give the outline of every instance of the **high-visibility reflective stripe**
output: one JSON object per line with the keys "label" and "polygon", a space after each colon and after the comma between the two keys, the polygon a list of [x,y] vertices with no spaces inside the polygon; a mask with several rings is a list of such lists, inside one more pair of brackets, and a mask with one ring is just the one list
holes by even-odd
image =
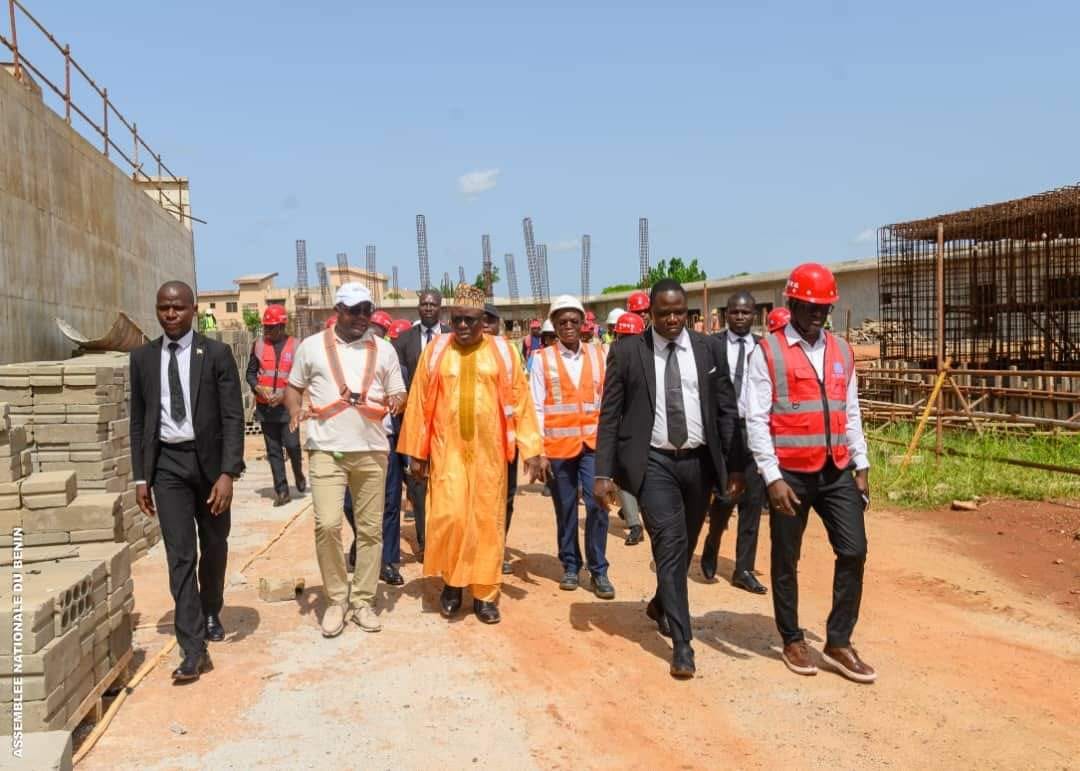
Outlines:
{"label": "high-visibility reflective stripe", "polygon": [[549,348],[543,349],[542,354],[550,385],[549,389],[552,400],[556,403],[561,403],[563,400],[562,390],[556,350],[556,346],[550,346]]}
{"label": "high-visibility reflective stripe", "polygon": [[545,426],[545,436],[554,438],[569,437],[579,437],[583,435],[583,430],[579,427],[555,428],[549,428]]}
{"label": "high-visibility reflective stripe", "polygon": [[[776,401],[773,405],[772,412],[777,415],[819,413],[823,412],[823,402],[819,399],[817,400],[808,400],[800,402],[792,402]],[[830,411],[846,411],[846,401],[829,399],[827,403]]]}
{"label": "high-visibility reflective stripe", "polygon": [[578,406],[572,402],[567,404],[545,404],[543,410],[545,414],[570,414],[578,412]]}
{"label": "high-visibility reflective stripe", "polygon": [[825,447],[827,439],[825,434],[810,434],[806,435],[773,435],[774,445],[778,448],[784,447],[803,448]]}
{"label": "high-visibility reflective stripe", "polygon": [[777,401],[788,402],[788,383],[786,363],[778,334],[769,334],[763,339],[770,352],[773,365],[775,396]]}

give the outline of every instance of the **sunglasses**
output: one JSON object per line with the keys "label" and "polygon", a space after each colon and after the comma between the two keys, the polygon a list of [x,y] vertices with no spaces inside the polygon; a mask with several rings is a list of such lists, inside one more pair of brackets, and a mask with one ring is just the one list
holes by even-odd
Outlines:
{"label": "sunglasses", "polygon": [[479,324],[483,321],[483,316],[477,317],[459,315],[452,315],[450,320],[453,327],[463,324],[470,326],[475,326]]}
{"label": "sunglasses", "polygon": [[342,306],[342,312],[351,316],[363,316],[367,317],[371,316],[374,311],[374,304],[367,302],[362,302],[354,306]]}

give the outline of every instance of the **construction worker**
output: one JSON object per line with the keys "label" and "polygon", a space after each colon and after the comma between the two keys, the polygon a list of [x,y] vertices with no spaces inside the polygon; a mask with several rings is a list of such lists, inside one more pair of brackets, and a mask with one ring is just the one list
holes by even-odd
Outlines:
{"label": "construction worker", "polygon": [[388,339],[389,328],[394,324],[393,318],[385,311],[381,310],[377,310],[372,314],[371,321],[371,328],[376,335],[384,339]]}
{"label": "construction worker", "polygon": [[[514,458],[508,463],[508,483],[505,516],[505,532],[508,536],[514,508],[514,500],[516,496],[518,487],[518,454],[515,448]],[[501,336],[501,319],[499,311],[494,304],[486,303],[484,307],[483,325],[485,333],[492,336]],[[502,567],[502,575],[512,574],[512,567],[505,548]],[[520,350],[515,344],[509,348],[514,351],[518,367],[524,369]]]}
{"label": "construction worker", "polygon": [[605,330],[603,335],[604,343],[609,346],[616,340],[617,334],[615,328],[617,323],[623,314],[627,312],[624,308],[616,308],[609,312],[605,322]]}
{"label": "construction worker", "polygon": [[[629,546],[640,544],[643,540],[643,525],[640,512],[640,508],[636,498],[630,493],[620,488],[618,492],[620,503],[619,516],[625,520],[628,527],[628,531],[623,544]],[[613,326],[616,342],[620,339],[642,334],[645,330],[645,325],[639,315],[619,309],[620,316]],[[613,344],[610,351],[615,351],[617,347]]]}
{"label": "construction worker", "polygon": [[866,684],[877,679],[874,669],[862,660],[850,642],[860,609],[867,544],[864,516],[870,495],[867,447],[862,428],[852,351],[845,341],[822,328],[838,297],[835,276],[823,265],[808,262],[793,269],[784,291],[792,319],[783,329],[762,339],[760,353],[749,358],[746,418],[750,450],[766,484],[770,511],[771,573],[775,619],[783,643],[782,660],[793,673],[813,676],[818,670],[799,623],[797,568],[803,535],[811,507],[820,515],[835,555],[832,601],[822,659],[850,680]]}
{"label": "construction worker", "polygon": [[580,336],[581,342],[589,345],[593,344],[596,331],[595,323],[587,320],[581,325]]}
{"label": "construction worker", "polygon": [[642,290],[638,290],[631,293],[628,297],[626,310],[637,314],[648,328],[649,320],[650,301],[648,292]]}
{"label": "construction worker", "polygon": [[215,331],[218,329],[216,317],[213,308],[208,308],[203,315],[202,320],[202,331]]}
{"label": "construction worker", "polygon": [[530,387],[544,444],[544,456],[550,463],[553,477],[552,496],[556,517],[560,560],[564,573],[559,588],[568,591],[577,589],[583,561],[578,536],[578,511],[579,489],[586,507],[585,541],[586,561],[594,594],[600,599],[614,599],[615,589],[607,575],[606,545],[608,529],[608,513],[593,497],[596,435],[605,371],[605,362],[599,348],[582,343],[580,332],[586,317],[581,302],[571,295],[561,295],[552,303],[548,317],[557,334],[557,342],[534,357],[531,366]]}
{"label": "construction worker", "polygon": [[542,346],[541,335],[541,329],[542,325],[540,320],[534,319],[529,322],[529,333],[522,342],[522,352],[524,360],[529,361],[532,353],[537,350]]}
{"label": "construction worker", "polygon": [[412,327],[412,323],[404,319],[399,319],[391,322],[389,329],[389,336],[391,340],[395,340],[399,339],[400,335],[407,331]]}
{"label": "construction worker", "polygon": [[305,493],[307,485],[303,472],[302,459],[298,433],[289,429],[289,416],[284,404],[284,397],[297,345],[296,339],[286,334],[287,312],[282,305],[269,305],[262,315],[263,334],[253,344],[245,378],[254,393],[256,401],[255,418],[261,425],[267,457],[272,472],[275,494],[273,506],[283,506],[291,500],[283,455],[288,454],[298,492]]}
{"label": "construction worker", "polygon": [[771,310],[767,317],[767,329],[770,334],[781,329],[789,323],[791,317],[791,313],[789,309],[785,307],[782,307]]}

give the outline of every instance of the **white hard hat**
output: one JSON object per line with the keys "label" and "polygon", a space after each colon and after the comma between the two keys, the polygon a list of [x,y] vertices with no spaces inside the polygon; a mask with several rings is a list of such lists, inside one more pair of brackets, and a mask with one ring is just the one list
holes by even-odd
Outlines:
{"label": "white hard hat", "polygon": [[215,315],[214,309],[212,308],[208,308],[205,312],[206,315]]}
{"label": "white hard hat", "polygon": [[548,333],[555,334],[555,330],[553,325],[550,319],[545,319],[541,327],[541,333]]}
{"label": "white hard hat", "polygon": [[606,326],[613,326],[617,323],[619,319],[626,311],[621,308],[614,308],[608,315],[606,321]]}
{"label": "white hard hat", "polygon": [[565,294],[555,298],[550,307],[548,317],[551,318],[556,312],[566,309],[573,309],[579,311],[584,316],[585,312],[582,304],[574,295]]}
{"label": "white hard hat", "polygon": [[351,308],[363,302],[373,303],[371,293],[368,287],[358,282],[348,282],[340,286],[337,291],[335,297],[335,304],[341,304]]}

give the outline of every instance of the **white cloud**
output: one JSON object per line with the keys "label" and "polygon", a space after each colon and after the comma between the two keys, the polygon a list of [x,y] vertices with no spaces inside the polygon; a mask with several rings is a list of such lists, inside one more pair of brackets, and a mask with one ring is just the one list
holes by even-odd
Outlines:
{"label": "white cloud", "polygon": [[856,235],[853,239],[853,243],[862,244],[869,243],[873,243],[877,241],[877,228],[867,228]]}
{"label": "white cloud", "polygon": [[500,170],[496,168],[469,172],[459,177],[458,182],[460,192],[467,196],[474,196],[492,189],[496,187],[498,177]]}
{"label": "white cloud", "polygon": [[576,239],[572,239],[568,240],[562,240],[549,245],[548,247],[550,252],[570,252],[577,251],[580,247],[580,242]]}

